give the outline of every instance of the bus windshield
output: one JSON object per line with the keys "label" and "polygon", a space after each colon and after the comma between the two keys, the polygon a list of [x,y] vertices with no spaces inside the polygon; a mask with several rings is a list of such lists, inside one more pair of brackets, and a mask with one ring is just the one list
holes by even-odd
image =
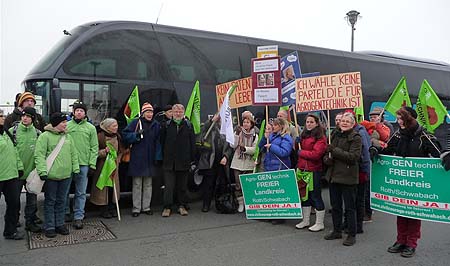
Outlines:
{"label": "bus windshield", "polygon": [[72,42],[76,40],[78,35],[89,28],[85,26],[79,26],[69,32],[72,35],[66,35],[51,49],[41,59],[31,70],[29,74],[35,74],[45,72],[65,50]]}

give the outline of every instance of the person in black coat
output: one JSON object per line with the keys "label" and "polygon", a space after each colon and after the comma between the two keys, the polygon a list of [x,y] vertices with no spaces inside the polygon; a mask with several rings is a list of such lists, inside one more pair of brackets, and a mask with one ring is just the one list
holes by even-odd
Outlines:
{"label": "person in black coat", "polygon": [[128,175],[133,177],[133,184],[132,189],[133,203],[132,216],[137,217],[142,212],[149,215],[153,214],[150,206],[152,195],[152,178],[155,174],[155,162],[161,160],[161,148],[159,140],[160,136],[160,125],[153,117],[153,109],[152,105],[148,103],[144,103],[141,110],[142,117],[131,122],[123,131],[123,136],[124,142],[132,145],[130,151],[130,160],[128,170]]}
{"label": "person in black coat", "polygon": [[[6,117],[4,126],[5,130],[15,126],[16,124],[20,123],[22,115],[24,108],[29,107],[35,108],[36,101],[35,97],[32,93],[28,92],[24,92],[24,93],[16,95],[16,108]],[[34,127],[38,129],[42,132],[44,132],[44,128],[46,124],[43,118],[40,114],[36,113],[35,118],[33,122]]]}
{"label": "person in black coat", "polygon": [[162,215],[164,217],[170,216],[172,206],[174,203],[174,191],[176,194],[176,204],[178,208],[178,212],[183,216],[189,215],[186,209],[187,200],[186,195],[188,174],[190,169],[195,167],[195,136],[192,125],[184,116],[185,109],[183,105],[179,104],[175,104],[172,108],[173,113],[173,117],[166,125],[162,127],[161,136],[161,143],[163,147],[163,158],[164,180],[165,186],[163,200],[164,209]]}
{"label": "person in black coat", "polygon": [[[398,124],[400,128],[389,141],[387,147],[381,151],[384,154],[406,157],[439,157],[441,146],[435,137],[424,130],[417,122],[417,113],[411,107],[403,107],[396,112]],[[406,257],[410,257],[414,256],[417,245],[417,242],[421,235],[421,220],[397,216],[397,238],[395,243],[387,249],[389,253],[401,253],[401,256]]]}

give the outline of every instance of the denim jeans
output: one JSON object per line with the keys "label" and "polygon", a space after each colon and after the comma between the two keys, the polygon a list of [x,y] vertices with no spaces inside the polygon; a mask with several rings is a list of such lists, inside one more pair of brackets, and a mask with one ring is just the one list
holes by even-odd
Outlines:
{"label": "denim jeans", "polygon": [[330,199],[332,210],[333,231],[340,233],[342,231],[343,213],[342,202],[345,206],[345,212],[349,235],[354,236],[356,235],[356,195],[357,185],[347,185],[341,184],[331,183],[329,187]]}
{"label": "denim jeans", "polygon": [[306,207],[309,206],[313,206],[317,211],[321,211],[325,209],[325,207],[321,194],[321,173],[320,171],[317,171],[313,172],[313,191],[310,191],[308,196],[308,200],[302,202],[302,206]]}
{"label": "denim jeans", "polygon": [[[88,175],[89,166],[80,166],[80,173],[76,174],[73,174],[73,181],[75,186],[74,203],[73,209],[74,215],[74,220],[82,220],[84,217],[85,211],[86,195],[86,191],[88,182],[87,173]],[[65,213],[70,213],[70,206],[69,193],[67,193],[67,197],[66,204]]]}
{"label": "denim jeans", "polygon": [[47,180],[45,183],[45,187],[44,214],[45,218],[44,227],[45,230],[52,230],[60,226],[64,226],[64,221],[65,207],[67,195],[69,190],[72,179],[68,177],[67,179],[57,180]]}
{"label": "denim jeans", "polygon": [[20,207],[20,197],[19,180],[16,178],[5,180],[6,181],[0,181],[0,200],[1,198],[2,192],[4,196],[6,204],[6,209],[4,219],[5,222],[3,236],[8,236],[12,235],[17,232],[16,226],[18,221],[18,214]]}

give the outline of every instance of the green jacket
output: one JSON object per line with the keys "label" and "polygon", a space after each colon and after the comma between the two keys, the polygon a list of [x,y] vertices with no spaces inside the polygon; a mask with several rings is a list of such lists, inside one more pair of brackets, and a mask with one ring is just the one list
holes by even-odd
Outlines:
{"label": "green jacket", "polygon": [[10,137],[9,137],[5,131],[3,134],[0,134],[0,181],[4,181],[16,178],[18,177],[18,170],[23,170],[23,165],[20,159],[17,151]]}
{"label": "green jacket", "polygon": [[[34,125],[26,126],[21,123],[19,123],[15,132],[16,148],[24,167],[24,175],[18,178],[25,180],[28,176],[31,171],[35,168],[34,155],[35,147],[38,136],[38,132]],[[14,126],[8,130],[14,136]]]}
{"label": "green jacket", "polygon": [[87,119],[83,119],[80,123],[76,123],[73,118],[67,125],[67,131],[70,136],[74,140],[76,149],[78,153],[79,163],[81,165],[86,165],[93,169],[96,169],[96,164],[98,153],[98,141],[96,129],[92,124],[87,121]]}
{"label": "green jacket", "polygon": [[46,159],[56,147],[59,141],[64,134],[56,131],[49,123],[45,128],[46,131],[40,135],[37,141],[35,151],[35,163],[39,176],[48,176],[49,179],[57,180],[69,178],[72,173],[79,173],[80,170],[77,152],[73,140],[70,135],[66,134],[66,138],[63,145],[52,166],[49,172],[47,169]]}

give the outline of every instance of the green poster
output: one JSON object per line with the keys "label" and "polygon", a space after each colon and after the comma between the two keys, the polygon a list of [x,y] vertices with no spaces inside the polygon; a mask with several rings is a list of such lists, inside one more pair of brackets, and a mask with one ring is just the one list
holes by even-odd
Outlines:
{"label": "green poster", "polygon": [[240,181],[244,197],[246,213],[247,219],[298,219],[302,218],[300,199],[294,170],[292,168],[288,170],[284,170],[269,172],[264,172],[252,174],[246,174],[240,175]]}
{"label": "green poster", "polygon": [[438,222],[450,223],[450,172],[446,172],[441,164],[441,160],[437,158],[406,158],[393,156],[381,155],[377,157],[372,165],[371,174],[371,207],[376,210],[392,214],[416,219],[433,221]]}

